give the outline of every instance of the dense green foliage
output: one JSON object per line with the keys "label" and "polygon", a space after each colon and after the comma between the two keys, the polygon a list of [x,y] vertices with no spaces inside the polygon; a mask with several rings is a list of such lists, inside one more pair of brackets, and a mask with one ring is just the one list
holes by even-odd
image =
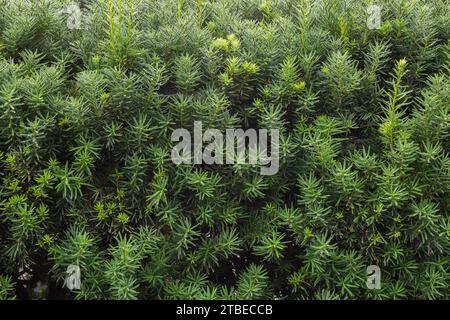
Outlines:
{"label": "dense green foliage", "polygon": [[[370,30],[366,24],[369,0],[208,0],[198,1],[164,0],[79,0],[83,12],[80,28],[68,28],[69,14],[60,11],[69,1],[45,0],[0,0],[0,298],[137,299],[363,299],[450,298],[450,156],[449,6],[445,0],[380,0],[381,27]],[[274,176],[262,176],[257,165],[174,165],[171,160],[171,132],[177,128],[191,128],[198,119],[205,128],[280,128],[280,171]],[[70,291],[62,286],[68,265],[81,267],[81,290]],[[366,266],[374,264],[382,269],[382,289],[366,289]]]}

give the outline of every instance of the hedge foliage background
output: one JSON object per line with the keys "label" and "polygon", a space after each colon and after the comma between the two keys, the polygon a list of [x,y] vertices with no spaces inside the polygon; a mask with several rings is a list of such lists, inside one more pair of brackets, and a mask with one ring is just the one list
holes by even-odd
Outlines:
{"label": "hedge foliage background", "polygon": [[[80,29],[67,28],[71,15],[60,11],[69,1],[45,0],[0,0],[0,298],[121,299],[444,299],[450,298],[449,129],[450,84],[449,79],[449,4],[444,0],[421,1],[391,0],[216,0],[192,1],[162,0],[79,0],[82,13]],[[206,128],[278,128],[281,133],[280,171],[274,176],[260,176],[258,167],[246,165],[174,165],[170,159],[172,130],[191,127],[197,119]],[[81,267],[81,291],[62,288],[68,265]],[[382,269],[382,289],[366,289],[366,266],[374,264]],[[381,28],[370,30],[366,23],[370,3],[381,6]]]}

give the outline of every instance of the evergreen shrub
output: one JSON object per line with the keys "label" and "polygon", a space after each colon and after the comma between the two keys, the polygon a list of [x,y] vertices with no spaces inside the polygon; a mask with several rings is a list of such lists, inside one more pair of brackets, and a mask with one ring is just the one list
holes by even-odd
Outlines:
{"label": "evergreen shrub", "polygon": [[[171,0],[81,0],[71,3],[65,0],[0,0],[0,299],[442,299],[450,298],[450,160],[449,3],[444,0],[227,0],[179,1]],[[202,121],[204,128],[280,129],[280,166],[277,175],[261,176],[258,166],[245,164],[225,165],[175,165],[171,160],[171,134],[177,127],[192,130],[194,121]],[[381,269],[381,289],[368,289],[366,267],[375,264]],[[80,267],[81,288],[69,290],[64,284],[69,266]],[[380,6],[380,28],[368,28],[369,5]]]}

